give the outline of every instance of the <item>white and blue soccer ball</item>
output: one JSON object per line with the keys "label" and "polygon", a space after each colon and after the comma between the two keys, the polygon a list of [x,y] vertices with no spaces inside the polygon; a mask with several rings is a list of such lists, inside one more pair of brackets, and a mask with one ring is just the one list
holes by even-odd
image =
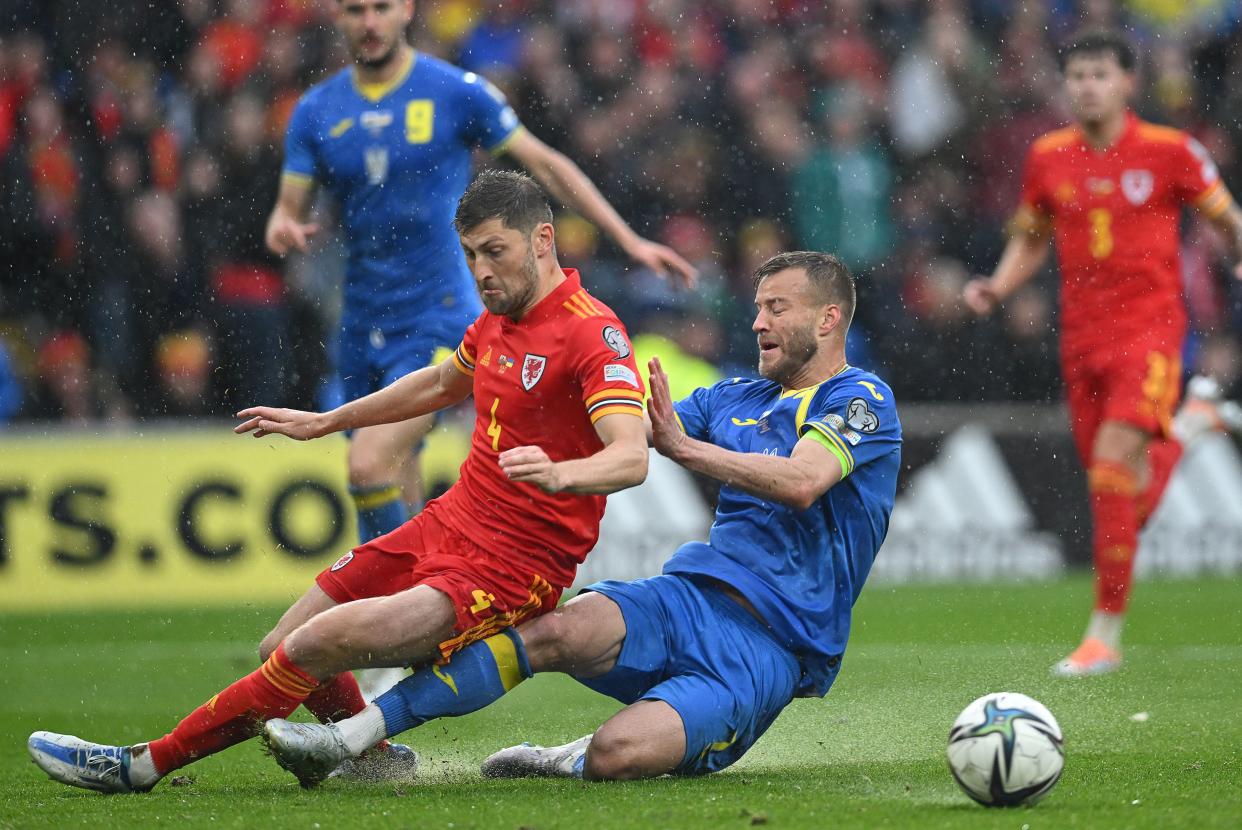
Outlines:
{"label": "white and blue soccer ball", "polygon": [[1063,737],[1059,724],[1047,708],[1028,696],[1013,691],[983,695],[967,706],[954,723],[950,732],[947,752],[949,765],[954,778],[969,797],[986,806],[1012,806],[1033,804],[1046,795],[1060,778],[1064,766]]}

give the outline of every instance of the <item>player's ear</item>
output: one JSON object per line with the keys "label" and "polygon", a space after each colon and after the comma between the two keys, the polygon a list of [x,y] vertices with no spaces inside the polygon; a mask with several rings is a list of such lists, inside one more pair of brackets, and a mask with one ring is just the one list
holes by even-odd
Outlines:
{"label": "player's ear", "polygon": [[841,324],[843,320],[843,316],[840,305],[835,304],[829,304],[821,307],[819,317],[818,331],[820,335],[827,335],[837,329]]}
{"label": "player's ear", "polygon": [[532,248],[536,256],[546,256],[552,252],[554,245],[555,232],[554,227],[551,223],[539,223],[533,232],[531,242]]}

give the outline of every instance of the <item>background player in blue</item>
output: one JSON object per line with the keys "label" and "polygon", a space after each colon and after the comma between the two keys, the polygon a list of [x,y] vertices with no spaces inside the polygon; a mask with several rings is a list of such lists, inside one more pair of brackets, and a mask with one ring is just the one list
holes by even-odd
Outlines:
{"label": "background player in blue", "polygon": [[844,347],[855,304],[854,282],[844,264],[826,253],[796,252],[775,256],[757,270],[756,317],[760,380],[729,379],[673,405],[658,358],[650,366],[652,444],[664,455],[723,484],[710,540],[679,547],[657,578],[594,584],[554,613],[465,649],[444,666],[411,675],[354,718],[327,726],[268,721],[267,734],[278,761],[309,784],[377,741],[438,717],[471,712],[493,701],[535,671],[562,671],[628,705],[591,735],[560,747],[517,746],[498,752],[483,764],[484,775],[506,777],[559,775],[603,779],[706,773],[724,768],[742,756],[795,696],[824,696],[840,669],[855,602],[887,531],[900,463],[901,431],[891,391],[877,376],[846,364]]}
{"label": "background player in blue", "polygon": [[[469,181],[474,148],[511,154],[551,193],[603,229],[637,262],[688,283],[695,270],[672,250],[637,236],[574,163],[525,131],[499,91],[483,78],[413,50],[404,36],[414,14],[413,0],[336,0],[337,24],[348,44],[354,64],[308,91],[295,108],[288,128],[282,184],[266,232],[267,245],[279,255],[302,249],[318,228],[307,221],[316,184],[325,187],[340,205],[348,251],[344,306],[339,335],[338,367],[347,400],[361,397],[431,363],[438,347],[452,349],[481,310],[452,222],[454,210]],[[430,416],[404,423],[362,429],[352,435],[349,453],[349,476],[363,542],[391,530],[407,518],[399,485],[413,448],[433,423]]]}

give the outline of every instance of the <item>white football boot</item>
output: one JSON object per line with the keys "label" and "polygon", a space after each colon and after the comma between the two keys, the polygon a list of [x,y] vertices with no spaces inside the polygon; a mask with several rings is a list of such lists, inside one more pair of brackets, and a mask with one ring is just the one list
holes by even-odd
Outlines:
{"label": "white football boot", "polygon": [[130,780],[130,769],[132,758],[131,747],[107,745],[92,743],[73,736],[38,730],[29,736],[27,747],[33,761],[53,780],[72,786],[107,793],[131,793],[149,791],[155,782],[139,784]]}
{"label": "white football boot", "polygon": [[588,735],[569,743],[553,747],[536,746],[526,743],[500,750],[486,759],[481,766],[482,776],[489,778],[572,777],[581,778],[586,752],[594,735]]}

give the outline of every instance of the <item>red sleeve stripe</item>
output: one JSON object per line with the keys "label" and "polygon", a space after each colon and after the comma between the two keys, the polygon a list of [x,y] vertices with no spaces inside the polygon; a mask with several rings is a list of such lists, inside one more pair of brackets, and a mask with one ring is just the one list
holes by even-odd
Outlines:
{"label": "red sleeve stripe", "polygon": [[589,407],[604,398],[629,398],[641,402],[645,399],[644,394],[638,390],[614,388],[610,388],[594,393],[585,399],[585,404]]}

